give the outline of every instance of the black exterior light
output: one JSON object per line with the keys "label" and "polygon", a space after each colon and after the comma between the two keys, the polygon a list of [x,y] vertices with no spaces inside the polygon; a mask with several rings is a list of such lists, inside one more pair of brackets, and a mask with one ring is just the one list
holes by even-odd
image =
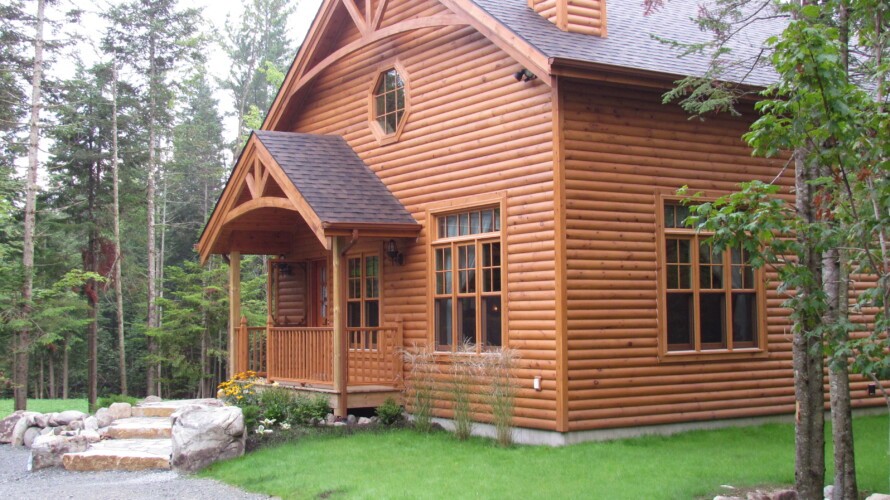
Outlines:
{"label": "black exterior light", "polygon": [[517,72],[512,76],[518,81],[522,81],[527,82],[533,80],[538,77],[528,69],[524,68]]}
{"label": "black exterior light", "polygon": [[398,265],[403,265],[404,261],[404,255],[399,251],[396,243],[394,239],[390,239],[385,246],[385,251],[386,255],[394,266],[397,262]]}

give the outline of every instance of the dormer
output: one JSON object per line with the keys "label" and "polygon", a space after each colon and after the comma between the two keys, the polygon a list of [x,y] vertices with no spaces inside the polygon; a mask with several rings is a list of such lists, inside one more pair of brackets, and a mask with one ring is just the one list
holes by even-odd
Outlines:
{"label": "dormer", "polygon": [[564,31],[581,33],[603,37],[607,36],[606,0],[528,0],[529,7]]}

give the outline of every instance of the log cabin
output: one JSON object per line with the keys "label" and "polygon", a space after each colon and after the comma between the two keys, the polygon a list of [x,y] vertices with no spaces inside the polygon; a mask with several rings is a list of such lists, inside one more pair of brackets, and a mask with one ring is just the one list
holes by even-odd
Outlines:
{"label": "log cabin", "polygon": [[[410,368],[400,359],[402,350],[430,349],[444,379],[455,356],[482,356],[507,346],[518,353],[515,422],[520,442],[558,444],[638,433],[746,423],[795,413],[790,324],[771,273],[752,268],[741,251],[712,252],[701,236],[683,226],[684,210],[675,191],[684,185],[713,197],[733,191],[741,181],[778,178],[790,198],[793,177],[780,175],[784,159],[756,158],[740,138],[754,119],[753,105],[741,104],[742,116],[718,115],[692,120],[675,104],[662,104],[662,96],[681,76],[705,74],[708,61],[700,56],[677,57],[677,51],[650,35],[689,42],[705,40],[693,21],[698,2],[673,2],[664,10],[645,16],[640,0],[325,0],[260,130],[251,134],[197,246],[201,257],[224,254],[230,262],[230,372],[252,369],[296,390],[326,393],[337,415],[398,395]],[[240,256],[247,254],[269,255],[267,325],[247,325],[239,310]],[[738,58],[755,57],[769,31],[753,31],[732,49]],[[857,378],[852,387],[855,408],[878,407],[881,399],[868,396],[867,383]],[[738,74],[738,83],[757,87],[769,84],[773,75],[756,71]],[[433,413],[444,420],[452,416],[448,396],[439,395]],[[484,423],[489,418],[481,404],[475,418]]]}

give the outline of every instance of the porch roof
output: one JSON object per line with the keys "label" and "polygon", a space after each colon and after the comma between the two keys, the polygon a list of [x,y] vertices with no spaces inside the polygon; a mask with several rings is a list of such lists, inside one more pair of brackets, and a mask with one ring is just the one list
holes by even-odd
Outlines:
{"label": "porch roof", "polygon": [[418,224],[415,220],[376,175],[361,159],[341,136],[256,130],[255,134],[322,222],[330,225],[340,223],[386,224]]}
{"label": "porch roof", "polygon": [[326,249],[329,245],[328,237],[346,235],[376,237],[395,237],[416,236],[422,227],[341,136],[269,131],[255,131],[250,136],[200,238],[197,248],[203,262],[211,255],[239,251],[243,253],[270,254],[287,253],[297,235],[311,232]]}

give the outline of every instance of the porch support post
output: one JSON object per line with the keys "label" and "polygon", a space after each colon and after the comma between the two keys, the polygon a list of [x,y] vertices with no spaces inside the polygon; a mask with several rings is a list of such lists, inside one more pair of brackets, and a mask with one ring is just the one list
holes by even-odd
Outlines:
{"label": "porch support post", "polygon": [[337,416],[346,417],[348,413],[347,400],[347,356],[345,310],[344,275],[342,251],[343,247],[343,237],[337,236],[332,238],[333,284],[333,379],[337,400]]}
{"label": "porch support post", "polygon": [[240,284],[241,275],[240,270],[241,256],[239,251],[231,251],[229,257],[230,257],[229,270],[229,325],[228,352],[228,365],[229,379],[236,374],[236,362],[239,356],[236,340],[237,337],[236,332],[240,327],[240,309],[241,303]]}

